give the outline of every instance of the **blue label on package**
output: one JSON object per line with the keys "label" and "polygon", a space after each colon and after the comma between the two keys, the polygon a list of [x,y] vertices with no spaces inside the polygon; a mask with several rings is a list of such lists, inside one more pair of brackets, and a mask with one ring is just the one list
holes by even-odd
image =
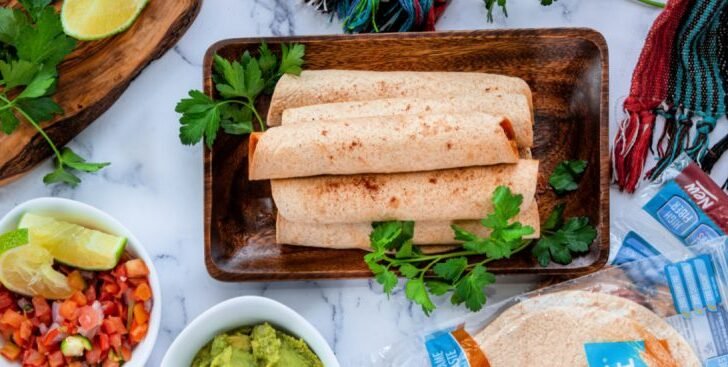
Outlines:
{"label": "blue label on package", "polygon": [[643,208],[669,231],[686,245],[690,246],[704,242],[724,235],[724,233],[699,206],[690,194],[685,191],[674,180],[665,184],[662,188]]}
{"label": "blue label on package", "polygon": [[671,291],[674,304],[676,311],[686,317],[693,313],[700,315],[706,311],[716,311],[721,301],[712,261],[710,255],[704,254],[686,261],[670,264],[664,267],[664,272]]}
{"label": "blue label on package", "polygon": [[705,367],[728,367],[728,355],[724,355],[722,356],[716,357],[708,359],[705,363]]}
{"label": "blue label on package", "polygon": [[467,356],[457,341],[451,333],[451,330],[435,332],[427,337],[425,343],[430,361],[432,367],[470,367]]}
{"label": "blue label on package", "polygon": [[649,367],[643,360],[641,355],[645,350],[645,346],[643,341],[626,341],[620,342],[588,343],[584,345],[589,367]]}

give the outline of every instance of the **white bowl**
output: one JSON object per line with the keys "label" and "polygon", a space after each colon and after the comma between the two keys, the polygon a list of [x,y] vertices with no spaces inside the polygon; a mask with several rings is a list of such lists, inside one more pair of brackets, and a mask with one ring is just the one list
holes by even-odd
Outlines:
{"label": "white bowl", "polygon": [[[150,271],[149,280],[153,295],[153,305],[148,333],[144,340],[134,348],[131,359],[123,366],[136,367],[142,367],[148,359],[154,347],[160,329],[162,300],[159,279],[153,263],[140,241],[126,228],[120,223],[109,215],[89,205],[75,201],[61,198],[38,198],[18,205],[0,220],[0,234],[16,228],[22,215],[27,212],[31,212],[35,214],[51,216],[58,219],[94,228],[104,232],[128,238],[127,251],[145,262]],[[20,365],[3,360],[0,356],[0,367],[14,367]]]}
{"label": "white bowl", "polygon": [[161,367],[189,367],[195,355],[202,348],[217,335],[243,326],[254,325],[266,322],[288,333],[305,341],[316,355],[320,358],[325,367],[340,367],[336,357],[326,341],[316,329],[300,315],[285,305],[267,298],[254,296],[244,296],[225,301],[211,308],[199,316],[184,329],[168,350],[162,362]]}

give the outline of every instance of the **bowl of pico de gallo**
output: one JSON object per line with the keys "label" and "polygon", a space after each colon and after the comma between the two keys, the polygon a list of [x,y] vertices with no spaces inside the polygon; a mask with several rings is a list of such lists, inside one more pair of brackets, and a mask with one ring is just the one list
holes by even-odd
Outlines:
{"label": "bowl of pico de gallo", "polygon": [[0,367],[22,366],[43,367],[84,367],[88,366],[113,367],[121,366],[142,367],[150,356],[159,331],[161,316],[161,297],[159,279],[151,259],[138,239],[120,223],[106,213],[83,203],[61,198],[39,198],[20,204],[0,220]]}

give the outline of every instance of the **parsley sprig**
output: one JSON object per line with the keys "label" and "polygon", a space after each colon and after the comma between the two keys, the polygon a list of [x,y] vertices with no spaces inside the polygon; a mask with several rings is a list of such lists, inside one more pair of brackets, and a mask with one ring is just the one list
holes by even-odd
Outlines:
{"label": "parsley sprig", "polygon": [[254,57],[247,51],[243,53],[239,60],[230,61],[218,55],[214,55],[213,80],[215,87],[221,98],[216,100],[197,90],[191,90],[188,98],[183,99],[176,105],[176,112],[181,113],[180,121],[181,125],[179,136],[182,143],[186,145],[194,145],[203,140],[208,147],[212,147],[221,127],[228,134],[239,135],[248,134],[254,130],[254,120],[262,131],[266,130],[266,125],[255,105],[257,98],[262,94],[271,94],[277,82],[283,74],[300,75],[306,48],[300,44],[282,44],[280,60],[264,42],[258,49],[258,56]]}
{"label": "parsley sprig", "polygon": [[20,2],[25,9],[0,8],[0,130],[7,135],[14,133],[22,122],[26,122],[36,130],[48,144],[55,155],[56,168],[53,172],[45,176],[43,180],[46,184],[63,183],[74,186],[82,182],[75,172],[95,172],[110,164],[87,162],[68,147],[60,149],[43,129],[41,124],[63,113],[62,109],[51,97],[55,91],[58,79],[58,65],[74,48],[77,42],[64,34],[59,14],[50,6],[51,0],[24,0]]}
{"label": "parsley sprig", "polygon": [[571,263],[574,254],[582,254],[589,251],[589,247],[596,238],[597,232],[595,228],[589,224],[589,217],[574,217],[570,218],[565,221],[563,217],[564,208],[564,204],[559,204],[552,212],[542,227],[542,235],[539,241],[532,249],[532,253],[537,259],[540,265],[544,267],[548,266],[551,261],[564,265]]}
{"label": "parsley sprig", "polygon": [[566,160],[559,163],[554,170],[549,178],[549,183],[558,195],[563,195],[569,192],[574,191],[578,188],[578,182],[583,175],[587,167],[587,161],[583,160]]}
{"label": "parsley sprig", "polygon": [[463,242],[459,251],[444,254],[426,255],[412,244],[415,227],[414,221],[394,221],[375,223],[370,237],[372,252],[364,256],[365,261],[375,276],[375,280],[383,286],[384,292],[390,295],[399,282],[397,272],[407,279],[405,286],[405,296],[420,306],[425,314],[430,315],[436,308],[430,295],[441,296],[451,292],[450,302],[455,305],[463,305],[472,311],[479,311],[486,302],[485,287],[495,282],[495,276],[487,270],[486,264],[492,261],[509,257],[525,249],[531,242],[522,237],[534,233],[534,229],[512,220],[520,213],[520,207],[523,201],[522,195],[513,194],[510,189],[500,185],[495,191],[492,199],[494,211],[481,221],[482,225],[490,229],[491,233],[489,237],[481,237],[453,224],[454,238]]}

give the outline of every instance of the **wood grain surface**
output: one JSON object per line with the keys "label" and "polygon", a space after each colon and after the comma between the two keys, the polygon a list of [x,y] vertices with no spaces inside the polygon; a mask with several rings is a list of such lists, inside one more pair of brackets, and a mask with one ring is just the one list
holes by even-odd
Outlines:
{"label": "wood grain surface", "polygon": [[[66,113],[42,125],[57,146],[63,146],[73,138],[111,106],[138,74],[152,61],[160,57],[177,42],[194,20],[201,6],[201,0],[151,0],[131,28],[121,34],[95,42],[78,42],[77,48],[59,66],[60,77],[54,98]],[[52,154],[51,149],[38,133],[27,124],[23,124],[10,136],[0,134],[0,186],[20,177]]]}
{"label": "wood grain surface", "polygon": [[[206,56],[204,86],[207,94],[214,95],[211,77],[212,56],[217,53],[227,58],[237,58],[246,50],[254,51],[263,39],[276,50],[280,42],[299,42],[306,45],[305,69],[329,69],[451,71],[478,71],[518,76],[527,81],[533,90],[535,113],[535,138],[534,157],[541,161],[537,192],[542,222],[558,202],[566,202],[566,216],[587,215],[599,230],[599,236],[588,253],[566,266],[553,264],[546,268],[541,268],[527,251],[512,258],[490,264],[489,270],[499,273],[528,273],[574,275],[595,271],[607,262],[609,250],[608,58],[606,42],[600,33],[588,29],[516,30],[335,36],[224,40],[211,46]],[[205,150],[205,259],[209,273],[218,280],[234,281],[370,277],[370,273],[363,261],[364,251],[298,247],[275,244],[275,210],[268,181],[248,182],[247,177],[247,138],[221,134],[212,150]],[[554,167],[564,159],[585,159],[590,163],[578,191],[560,198],[548,186],[548,178]],[[258,106],[265,111],[268,103],[266,99]]]}

